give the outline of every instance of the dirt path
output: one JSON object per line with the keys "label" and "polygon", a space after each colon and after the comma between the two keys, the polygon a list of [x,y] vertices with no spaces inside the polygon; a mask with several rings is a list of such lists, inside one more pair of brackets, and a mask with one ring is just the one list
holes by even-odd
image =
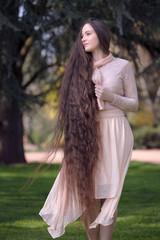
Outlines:
{"label": "dirt path", "polygon": [[133,150],[132,155],[132,160],[134,160],[142,162],[147,162],[156,164],[160,164],[160,149],[153,149],[149,150]]}
{"label": "dirt path", "polygon": [[[133,150],[132,154],[132,158],[131,159],[136,161],[152,163],[156,164],[160,164],[160,149],[154,149],[150,150]],[[41,162],[45,160],[46,156],[44,152],[26,152],[25,155],[26,159],[28,163],[35,162]],[[59,149],[57,153],[53,162],[54,163],[60,163],[62,159],[63,155],[63,150],[61,149]],[[48,162],[52,159],[50,158],[47,162]]]}

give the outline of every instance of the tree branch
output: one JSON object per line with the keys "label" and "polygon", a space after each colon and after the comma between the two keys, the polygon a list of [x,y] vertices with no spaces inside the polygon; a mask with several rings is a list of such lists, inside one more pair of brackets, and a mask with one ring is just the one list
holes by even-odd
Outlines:
{"label": "tree branch", "polygon": [[56,63],[52,63],[54,64],[47,65],[42,67],[33,74],[33,75],[27,83],[22,86],[23,91],[24,90],[33,82],[34,82],[34,81],[40,73],[41,73],[45,70],[51,67],[57,66],[56,65]]}
{"label": "tree branch", "polygon": [[153,61],[152,62],[152,63],[147,66],[147,67],[143,69],[143,71],[137,74],[136,73],[136,77],[139,77],[145,73],[147,73],[147,71],[153,67],[155,65],[160,64],[160,57],[159,57]]}
{"label": "tree branch", "polygon": [[21,68],[26,56],[29,51],[31,46],[32,46],[34,40],[33,36],[29,36],[24,43],[24,44],[20,50],[19,56],[19,60],[17,61],[16,66],[19,68]]}

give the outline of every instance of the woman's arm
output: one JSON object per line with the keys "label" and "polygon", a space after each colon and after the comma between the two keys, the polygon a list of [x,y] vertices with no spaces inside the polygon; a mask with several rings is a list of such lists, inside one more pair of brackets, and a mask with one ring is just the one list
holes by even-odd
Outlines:
{"label": "woman's arm", "polygon": [[124,92],[124,96],[121,96],[113,93],[107,88],[103,86],[99,85],[95,85],[95,91],[97,98],[110,102],[111,104],[124,111],[135,112],[138,110],[138,97],[136,84],[134,74],[131,66],[129,62],[128,62],[124,70],[123,77]]}

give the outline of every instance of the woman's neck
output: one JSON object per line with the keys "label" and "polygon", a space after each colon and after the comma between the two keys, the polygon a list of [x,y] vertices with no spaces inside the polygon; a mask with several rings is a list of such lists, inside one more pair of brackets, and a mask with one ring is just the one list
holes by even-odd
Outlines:
{"label": "woman's neck", "polygon": [[98,49],[93,52],[92,51],[93,61],[94,62],[100,61],[99,60],[104,58],[108,56],[108,54],[103,52],[102,50]]}

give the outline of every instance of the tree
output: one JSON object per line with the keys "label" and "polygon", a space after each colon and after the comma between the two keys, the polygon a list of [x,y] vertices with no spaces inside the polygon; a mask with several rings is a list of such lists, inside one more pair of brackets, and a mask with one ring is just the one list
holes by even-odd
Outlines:
{"label": "tree", "polygon": [[[80,26],[85,19],[89,17],[96,17],[105,19],[109,26],[113,35],[114,46],[117,45],[121,49],[126,50],[117,54],[123,57],[125,51],[129,59],[133,61],[138,74],[139,74],[137,45],[143,46],[149,53],[153,63],[159,58],[160,50],[159,42],[160,36],[159,1],[119,0],[96,0],[92,1],[86,0],[79,0],[75,1],[71,0],[1,0],[0,15],[0,111],[0,162],[5,164],[21,162],[25,162],[23,146],[23,125],[22,121],[23,111],[27,107],[31,107],[33,103],[44,104],[44,96],[47,91],[44,90],[44,79],[47,79],[47,83],[51,89],[55,87],[55,83],[61,79],[61,75],[58,75],[59,68],[65,65],[66,60],[68,56],[68,52],[76,36]],[[40,86],[36,92],[30,90],[30,87],[36,83]],[[26,68],[28,58],[30,62]]]}
{"label": "tree", "polygon": [[[42,20],[46,18],[46,7],[47,1],[30,1],[12,0],[14,1],[0,1],[3,7],[1,12],[1,26],[0,33],[1,37],[0,46],[0,69],[1,73],[0,86],[1,91],[0,92],[0,161],[6,164],[18,162],[25,162],[23,146],[23,134],[22,111],[22,107],[23,107],[41,96],[38,94],[34,96],[31,94],[27,94],[26,90],[29,85],[34,82],[38,74],[48,67],[54,64],[46,64],[44,60],[39,66],[38,70],[34,72],[34,75],[24,84],[22,71],[23,65],[27,55],[34,43],[36,43],[42,35],[48,21]],[[35,30],[36,26],[38,30]],[[41,26],[42,30],[39,30]]]}

